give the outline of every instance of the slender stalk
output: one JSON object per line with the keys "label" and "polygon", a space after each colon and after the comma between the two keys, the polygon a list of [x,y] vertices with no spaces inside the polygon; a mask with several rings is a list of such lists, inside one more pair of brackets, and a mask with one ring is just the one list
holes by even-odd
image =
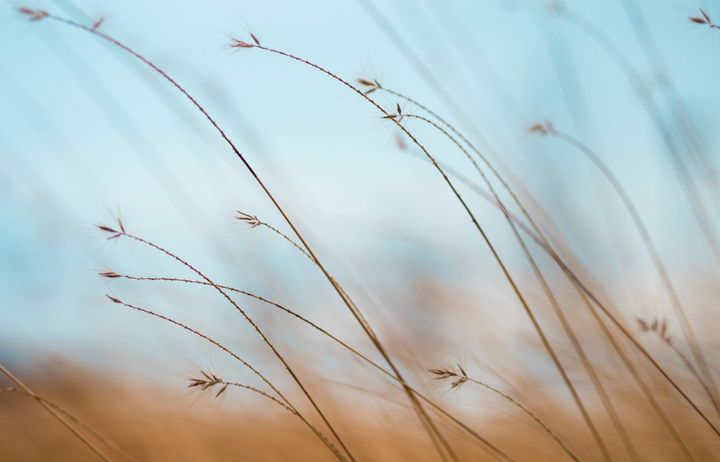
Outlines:
{"label": "slender stalk", "polygon": [[328,428],[338,441],[341,446],[350,459],[354,460],[353,456],[346,447],[333,425],[329,421],[316,402],[284,357],[255,322],[224,290],[197,268],[175,254],[156,244],[141,237],[130,234],[125,231],[122,225],[120,229],[116,231],[119,235],[138,242],[154,249],[170,257],[196,274],[207,282],[220,293],[220,295],[234,307],[253,328],[282,364],[316,411]]}
{"label": "slender stalk", "polygon": [[226,353],[234,359],[238,361],[251,371],[265,383],[269,386],[271,390],[277,394],[287,407],[296,411],[298,416],[316,435],[341,462],[347,460],[341,453],[311,424],[306,419],[277,388],[276,386],[254,367],[237,354],[216,340],[197,330],[168,316],[158,313],[146,308],[127,303],[115,297],[107,296],[112,302],[130,309],[147,314],[177,326],[194,335],[204,340]]}
{"label": "slender stalk", "polygon": [[670,131],[663,120],[660,111],[643,80],[619,47],[612,40],[609,36],[591,22],[579,15],[565,10],[559,10],[559,17],[580,30],[596,42],[608,55],[618,67],[630,84],[635,93],[667,147],[673,167],[687,201],[699,226],[707,246],[717,265],[720,265],[720,244],[706,208],[701,199],[695,183],[683,159],[683,153],[679,151]]}
{"label": "slender stalk", "polygon": [[[201,112],[239,159],[292,230],[316,263],[318,267],[370,339],[397,376],[404,382],[402,376],[382,344],[357,307],[326,269],[277,200],[244,156],[216,121],[195,98],[191,95],[168,74],[154,63],[123,43],[95,28],[58,16],[49,13],[43,10],[33,10],[21,7],[20,12],[33,20],[49,19],[87,32],[108,42],[135,57],[161,76],[177,90],[185,96],[197,110]],[[424,426],[433,430],[434,434],[429,435],[433,443],[437,446],[435,438],[439,439],[452,458],[457,459],[449,445],[442,435],[435,429],[434,424],[421,405],[407,387],[403,387],[405,391],[419,416]],[[341,443],[348,456],[354,460],[345,446]],[[443,460],[444,455],[439,451]]]}
{"label": "slender stalk", "polygon": [[[532,227],[532,232],[525,226],[520,225],[521,229],[537,243],[555,262],[576,289],[596,322],[615,350],[674,439],[688,459],[692,458],[687,448],[672,425],[670,420],[659,405],[637,370],[595,310],[595,305],[631,343],[635,349],[639,351],[705,422],[716,435],[720,437],[720,431],[708,418],[703,412],[669,375],[652,356],[617,318],[594,294],[565,262],[554,249],[540,228],[514,192],[491,163],[487,165],[509,193]],[[461,132],[430,109],[415,100],[400,93],[385,88],[376,81],[365,81],[364,86],[370,83],[368,92],[380,90],[393,94],[421,108],[438,120],[475,152],[479,157],[483,158],[482,153]],[[490,199],[477,188],[471,188],[487,200]],[[500,204],[494,204],[500,209]]]}
{"label": "slender stalk", "polygon": [[667,333],[667,325],[664,319],[659,324],[656,320],[650,323],[638,318],[641,332],[652,332],[667,346],[676,354],[682,363],[691,374],[703,387],[708,395],[711,396],[711,393],[707,385],[702,378],[699,372],[687,356],[680,349],[675,343],[672,336]]}
{"label": "slender stalk", "polygon": [[[429,125],[437,130],[447,138],[466,156],[480,176],[500,208],[521,248],[552,307],[586,370],[592,379],[596,389],[602,398],[608,412],[614,416],[615,412],[604,389],[559,305],[555,296],[519,232],[515,224],[510,218],[507,209],[484,172],[463,145],[445,129],[437,123],[423,116],[412,114],[404,114],[405,118],[419,120]],[[580,396],[559,359],[549,343],[544,341],[545,346],[561,376],[592,435],[601,450],[602,455],[608,462],[611,458],[609,452],[585,406]],[[536,328],[539,336],[544,337],[543,331]],[[533,325],[540,325],[533,320]],[[619,420],[613,422],[620,424]]]}
{"label": "slender stalk", "polygon": [[[248,296],[278,309],[298,319],[329,338],[380,372],[389,378],[402,386],[401,382],[393,373],[325,329],[293,310],[285,306],[253,293],[230,286],[220,285],[223,289]],[[421,400],[428,404],[440,414],[447,418],[481,442],[487,446],[491,446],[489,442],[457,418],[436,403],[431,400],[420,391],[408,385],[414,394]],[[105,272],[100,275],[109,278],[120,278],[137,281],[146,281],[155,282],[159,281],[170,282],[176,282],[206,286],[211,286],[205,281],[181,278],[165,277],[153,277],[133,276],[111,272]]]}
{"label": "slender stalk", "polygon": [[[263,46],[258,43],[251,44],[237,40],[233,46],[241,48],[254,48],[285,57],[304,64],[321,72],[354,92],[381,112],[384,118],[392,121],[427,157],[441,176],[463,208],[488,247],[520,303],[526,312],[539,335],[543,344],[554,362],[558,367],[565,382],[569,383],[567,376],[548,340],[523,295],[494,246],[475,216],[468,206],[464,199],[447,175],[439,165],[436,160],[408,129],[400,123],[400,117],[389,113],[385,109],[363,92],[348,82],[332,72],[312,62],[305,59],[284,51]],[[570,387],[577,403],[579,399],[574,391],[574,387]],[[609,461],[609,456],[604,449],[604,454]],[[598,440],[600,447],[604,448],[603,444]]]}
{"label": "slender stalk", "polygon": [[[701,383],[705,389],[716,411],[720,415],[720,408],[715,393],[710,391],[717,389],[696,335],[666,267],[638,210],[627,191],[600,156],[585,144],[576,138],[549,125],[548,134],[556,137],[570,144],[588,158],[606,178],[616,192],[634,224],[659,277],[693,356],[706,378]],[[705,383],[706,379],[709,383]]]}
{"label": "slender stalk", "polygon": [[303,247],[290,237],[275,227],[253,215],[250,215],[243,212],[237,211],[238,214],[237,219],[246,223],[253,228],[260,227],[265,227],[278,236],[290,244],[314,264],[316,264],[312,257]]}
{"label": "slender stalk", "polygon": [[7,387],[9,388],[0,389],[0,392],[11,393],[15,393],[32,398],[36,400],[40,400],[56,410],[78,427],[90,434],[97,440],[106,446],[127,458],[137,462],[138,459],[123,449],[119,447],[106,437],[86,423],[61,406],[43,397],[29,393],[28,391],[19,388]]}
{"label": "slender stalk", "polygon": [[100,459],[107,462],[112,461],[106,454],[84,435],[70,424],[60,411],[59,411],[37,395],[22,381],[4,366],[0,363],[0,372],[3,374],[25,393],[34,399],[49,413]]}
{"label": "slender stalk", "polygon": [[519,401],[506,393],[491,385],[469,376],[462,367],[458,366],[459,372],[449,368],[439,369],[430,369],[429,372],[434,375],[440,380],[453,379],[451,387],[456,388],[467,382],[472,382],[498,395],[512,404],[534,420],[551,438],[555,440],[574,461],[579,461],[578,457],[571,450],[553,430],[546,424],[532,411]]}
{"label": "slender stalk", "polygon": [[432,70],[414,50],[410,44],[403,38],[393,25],[374,4],[371,0],[354,0],[358,4],[416,71],[418,76],[423,79],[428,86],[458,119],[462,120],[472,130],[474,134],[485,146],[489,146],[489,142],[473,122],[474,118],[466,112],[450,91],[447,90],[447,85],[436,76]]}

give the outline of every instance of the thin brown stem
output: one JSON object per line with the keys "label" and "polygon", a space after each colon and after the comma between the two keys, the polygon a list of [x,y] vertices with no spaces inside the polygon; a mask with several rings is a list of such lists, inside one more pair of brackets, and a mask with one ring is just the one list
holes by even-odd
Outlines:
{"label": "thin brown stem", "polygon": [[[355,304],[349,298],[345,292],[327,270],[274,196],[244,156],[216,121],[194,97],[166,72],[148,59],[123,43],[99,30],[72,20],[50,14],[42,10],[36,10],[40,17],[35,20],[48,18],[63,24],[85,31],[110,43],[136,58],[160,75],[178,91],[185,96],[198,111],[204,116],[239,159],[289,226],[316,263],[318,267],[346,306],[351,312],[367,335],[397,376],[404,382],[402,376],[382,344]],[[421,420],[425,419],[430,427],[434,429],[434,425],[422,406],[412,394],[407,387],[403,387],[417,413],[421,416]],[[452,450],[439,432],[435,432],[447,450],[453,456]],[[350,459],[354,460],[353,456],[340,440],[341,445]],[[434,436],[430,435],[434,443]]]}
{"label": "thin brown stem", "polygon": [[[220,285],[223,289],[251,297],[276,308],[298,319],[329,338],[380,372],[389,378],[402,386],[400,380],[391,372],[359,351],[331,333],[293,310],[259,295],[230,286]],[[468,426],[418,390],[408,385],[414,394],[440,414],[447,418],[481,442],[486,445],[488,444],[483,437],[473,430]],[[211,285],[205,281],[181,278],[163,277],[151,277],[133,276],[111,272],[105,272],[100,275],[110,278],[121,278],[138,281],[153,281],[176,282],[209,286]]]}
{"label": "thin brown stem", "polygon": [[282,364],[324,422],[328,428],[338,441],[350,458],[354,460],[334,427],[329,421],[307,389],[284,357],[250,316],[229,296],[225,290],[218,285],[201,271],[182,258],[162,247],[141,237],[127,233],[122,229],[119,230],[120,235],[136,241],[152,248],[170,257],[196,274],[207,282],[220,293],[223,298],[235,308],[252,327]]}
{"label": "thin brown stem", "polygon": [[26,390],[18,388],[8,387],[9,388],[0,389],[0,392],[15,393],[42,401],[62,414],[75,425],[93,436],[96,440],[125,457],[138,462],[138,459],[123,449],[116,445],[110,440],[99,432],[66,409],[56,403],[45,398],[31,393]]}
{"label": "thin brown stem", "polygon": [[577,14],[562,9],[558,11],[560,18],[582,31],[598,44],[618,67],[628,82],[668,149],[672,165],[687,201],[698,224],[707,246],[717,265],[720,265],[720,243],[718,239],[707,210],[701,199],[697,186],[671,133],[662,117],[661,112],[653,98],[649,89],[630,61],[608,35],[590,21]]}
{"label": "thin brown stem", "polygon": [[[420,120],[436,129],[452,142],[466,157],[471,163],[480,176],[500,208],[521,248],[552,307],[560,321],[575,350],[580,357],[584,367],[593,380],[595,386],[599,393],[604,399],[604,403],[609,413],[615,414],[609,399],[592,366],[564,314],[561,309],[555,296],[519,232],[515,224],[510,218],[507,209],[484,172],[467,150],[453,135],[437,123],[423,116],[412,114],[405,114],[404,118]],[[606,460],[610,461],[610,454],[575,387],[570,380],[564,367],[548,342],[543,342],[561,376],[592,435]],[[539,330],[537,334],[544,338],[543,332]],[[533,325],[540,325],[533,320]]]}
{"label": "thin brown stem", "polygon": [[179,327],[192,334],[203,339],[241,363],[266,384],[284,402],[287,407],[294,410],[301,419],[321,440],[335,456],[339,461],[344,461],[345,457],[312,425],[307,420],[291,403],[278,388],[253,366],[237,354],[218,341],[195,329],[168,316],[158,313],[146,308],[127,303],[115,297],[107,296],[112,302],[130,309],[141,312],[165,321]]}
{"label": "thin brown stem", "polygon": [[69,423],[61,413],[37,395],[23,382],[4,366],[0,363],[0,371],[26,394],[34,399],[49,413],[99,458],[104,461],[108,462],[112,460],[106,454],[84,435]]}
{"label": "thin brown stem", "polygon": [[[704,421],[716,435],[720,437],[720,431],[694,402],[618,319],[594,294],[560,256],[554,249],[540,228],[517,196],[495,168],[490,164],[488,166],[509,193],[532,227],[533,231],[528,230],[526,226],[520,225],[521,229],[529,236],[551,257],[573,285],[596,322],[605,335],[668,430],[687,458],[692,459],[691,455],[667,416],[662,410],[637,370],[596,311],[595,306],[599,309],[623,335],[681,396]],[[409,97],[383,87],[376,80],[370,83],[370,91],[380,90],[389,92],[423,109],[437,119],[474,151],[478,156],[483,157],[481,152],[460,131],[426,106]],[[486,199],[489,199],[476,188],[471,188]]]}
{"label": "thin brown stem", "polygon": [[459,366],[459,372],[449,368],[439,369],[431,369],[428,371],[440,380],[452,379],[453,381],[451,385],[453,389],[460,386],[466,382],[472,382],[498,395],[512,404],[534,420],[551,438],[555,440],[570,457],[574,461],[580,461],[574,453],[559,436],[532,411],[519,401],[506,393],[493,386],[474,378],[468,376],[464,369]]}
{"label": "thin brown stem", "polygon": [[568,143],[588,158],[606,178],[616,192],[634,224],[664,288],[687,343],[696,362],[699,366],[705,378],[701,383],[707,392],[710,400],[716,411],[720,416],[720,409],[716,395],[710,390],[717,390],[706,359],[686,312],[663,261],[638,210],[627,191],[600,156],[585,144],[569,134],[550,126],[548,134],[556,137]]}

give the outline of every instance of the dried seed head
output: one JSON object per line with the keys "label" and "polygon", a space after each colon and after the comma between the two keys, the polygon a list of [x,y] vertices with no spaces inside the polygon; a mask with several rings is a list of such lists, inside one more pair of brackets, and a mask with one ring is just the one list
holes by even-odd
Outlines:
{"label": "dried seed head", "polygon": [[119,299],[110,295],[105,294],[107,295],[106,296],[109,300],[113,302],[113,303],[122,304],[123,302]]}
{"label": "dried seed head", "polygon": [[111,279],[116,278],[118,278],[122,277],[121,275],[113,271],[106,271],[98,273],[100,276]]}
{"label": "dried seed head", "polygon": [[46,11],[38,9],[34,9],[26,7],[17,7],[17,12],[26,17],[31,21],[38,21],[43,19],[49,16],[49,13]]}
{"label": "dried seed head", "polygon": [[107,240],[115,239],[121,236],[124,232],[124,230],[121,232],[115,229],[105,225],[101,225],[97,224],[99,225],[94,225],[101,231],[110,234],[110,235]]}
{"label": "dried seed head", "polygon": [[362,86],[368,88],[363,93],[366,95],[368,95],[382,87],[378,81],[374,79],[372,80],[364,78],[358,78],[357,83]]}
{"label": "dried seed head", "polygon": [[215,395],[216,398],[225,392],[229,384],[221,378],[215,374],[207,372],[200,370],[202,377],[198,378],[190,378],[187,388],[199,388],[203,391],[207,390],[214,387],[218,385],[222,385]]}
{"label": "dried seed head", "polygon": [[250,35],[252,39],[256,45],[260,46],[260,43],[258,38],[252,33],[250,33]]}
{"label": "dried seed head", "polygon": [[705,25],[713,29],[720,29],[720,26],[714,23],[707,12],[701,8],[699,11],[700,15],[696,16],[692,16],[687,19],[696,24]]}
{"label": "dried seed head", "polygon": [[536,123],[528,127],[527,131],[530,133],[546,135],[554,132],[554,128],[551,122],[545,122],[543,123]]}
{"label": "dried seed head", "polygon": [[446,368],[444,369],[429,369],[429,372],[434,375],[435,375],[438,380],[443,380],[451,377],[455,377],[457,376],[456,372],[450,369]]}
{"label": "dried seed head", "polygon": [[655,334],[664,342],[669,344],[672,343],[672,337],[668,333],[668,329],[667,322],[664,318],[660,320],[656,319],[649,323],[648,322],[638,318],[637,320],[639,325],[640,331],[644,333],[651,332]]}
{"label": "dried seed head", "polygon": [[105,20],[105,18],[101,16],[92,24],[92,30],[98,30],[103,24]]}
{"label": "dried seed head", "polygon": [[251,226],[251,229],[261,225],[263,223],[256,216],[247,214],[238,210],[237,213],[236,219],[244,222]]}
{"label": "dried seed head", "polygon": [[215,397],[218,398],[221,394],[225,392],[228,386],[227,384],[224,384],[216,394]]}
{"label": "dried seed head", "polygon": [[253,48],[257,45],[238,39],[234,38],[232,38],[230,43],[229,46],[231,48]]}

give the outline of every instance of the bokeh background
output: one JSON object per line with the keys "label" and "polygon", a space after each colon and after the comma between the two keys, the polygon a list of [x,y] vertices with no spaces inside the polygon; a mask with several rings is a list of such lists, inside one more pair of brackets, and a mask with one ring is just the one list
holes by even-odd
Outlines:
{"label": "bokeh background", "polygon": [[[671,129],[672,111],[664,92],[674,90],[700,131],[707,165],[717,168],[718,32],[687,21],[701,8],[720,18],[720,7],[691,0],[565,1],[566,14],[546,2],[515,0],[273,1],[186,1],[120,2],[38,0],[29,5],[89,24],[103,17],[102,30],[134,47],[175,77],[214,115],[298,223],[331,269],[349,288],[389,346],[414,379],[457,406],[479,414],[504,415],[497,401],[478,410],[479,395],[442,390],[423,372],[429,367],[462,362],[497,384],[507,375],[542,387],[550,395],[565,393],[492,256],[439,176],[410,145],[401,150],[396,129],[373,108],[335,82],[299,64],[257,50],[229,49],[230,38],[257,35],[263,44],[299,54],[349,79],[367,77],[424,102],[464,129],[516,184],[543,205],[543,224],[590,279],[594,289],[609,297],[630,325],[635,317],[672,319],[670,308],[635,229],[610,185],[584,157],[561,140],[527,133],[529,125],[546,121],[582,140],[605,160],[636,202],[683,298],[710,357],[717,351],[717,269],[679,184],[663,141],[622,70],[607,52],[568,16],[577,15],[597,27],[616,44],[648,88]],[[121,217],[130,231],[168,247],[220,281],[285,302],[369,353],[373,348],[315,269],[297,251],[268,231],[250,228],[234,218],[236,209],[253,214],[288,231],[247,172],[202,117],[178,94],[140,63],[90,35],[50,21],[28,22],[14,11],[21,4],[14,0],[0,6],[0,360],[39,378],[77,368],[117,380],[170,389],[189,407],[194,398],[182,391],[186,377],[201,367],[227,371],[231,366],[220,353],[170,327],[107,302],[105,293],[167,313],[211,332],[284,381],[284,374],[246,324],[211,291],[177,285],[110,281],[96,275],[105,269],[146,276],[189,276],[179,265],[130,241],[109,240],[93,226]],[[355,393],[349,383],[381,387],[382,380],[322,338],[258,303],[246,301],[248,308],[297,363],[302,363],[338,397]],[[459,184],[491,238],[551,330],[557,323],[499,211],[463,184]],[[432,129],[410,119],[406,123],[443,163],[472,177],[469,164],[455,148]],[[718,223],[712,171],[687,158],[714,228]],[[622,4],[639,5],[665,65],[644,53],[633,13]],[[539,258],[562,294],[571,290],[548,258]],[[378,11],[417,58],[400,49],[377,19]],[[391,111],[398,99],[376,91],[376,98]],[[610,354],[599,345],[595,354],[611,366]],[[403,102],[403,112],[418,112]]]}

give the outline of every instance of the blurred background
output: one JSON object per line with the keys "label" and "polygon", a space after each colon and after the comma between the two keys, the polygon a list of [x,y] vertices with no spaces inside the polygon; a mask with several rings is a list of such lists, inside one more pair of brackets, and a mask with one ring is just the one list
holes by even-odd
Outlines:
{"label": "blurred background", "polygon": [[[697,191],[694,207],[706,210],[706,232],[717,233],[717,103],[720,98],[717,30],[688,20],[702,8],[710,18],[720,17],[720,6],[695,0],[593,2],[407,0],[154,2],[38,1],[25,5],[13,0],[0,7],[0,361],[71,406],[101,389],[103,396],[85,412],[103,426],[131,426],[132,416],[101,420],[107,400],[122,400],[128,406],[167,406],[164,412],[236,419],[244,411],[267,418],[266,404],[244,394],[215,400],[184,391],[187,378],[203,368],[251,383],[255,380],[211,346],[174,327],[110,303],[105,294],[170,315],[211,334],[292,389],[283,368],[242,318],[210,289],[181,284],[108,280],[97,273],[109,270],[137,276],[195,277],[168,257],[124,238],[110,240],[93,225],[114,225],[120,216],[129,231],[170,249],[218,281],[271,298],[297,310],[377,360],[374,349],[318,270],[294,248],[264,227],[252,228],[235,218],[237,210],[257,216],[286,233],[290,231],[238,159],[186,99],[137,60],[88,33],[48,20],[30,22],[16,13],[17,6],[37,8],[90,25],[103,18],[99,29],[133,47],[177,79],[220,123],[304,233],[321,258],[353,296],[412,382],[478,422],[509,420],[513,410],[496,397],[465,389],[450,391],[425,370],[460,363],[493,384],[513,387],[534,403],[570,402],[567,393],[492,255],[439,175],[408,140],[370,104],[315,70],[261,50],[228,48],[231,39],[257,36],[263,45],[295,53],[353,81],[362,76],[416,99],[454,123],[499,167],[573,266],[635,333],[635,319],[666,319],[674,335],[680,332],[653,265],[616,191],[587,157],[562,139],[527,132],[534,123],[548,123],[591,147],[620,181],[636,205],[668,269],[708,357],[717,356],[717,265],[667,146],[675,144]],[[389,414],[405,399],[396,391],[391,405],[382,396],[392,384],[322,336],[259,302],[245,299],[243,305],[309,380],[322,390],[344,429]],[[457,185],[528,298],[581,389],[590,386],[501,212],[476,191],[486,189],[466,158],[442,134],[418,120],[406,119],[404,123],[445,166],[471,180]],[[591,320],[550,257],[530,245],[570,315],[581,328]],[[57,440],[39,438],[4,419],[0,425],[16,433],[17,461],[48,458]],[[619,362],[587,326],[587,350],[602,371],[613,371]],[[393,113],[398,102],[404,114],[423,112],[382,90],[369,95]],[[641,339],[670,368],[680,361],[657,341]],[[428,443],[421,436],[388,457],[405,460]],[[0,413],[24,412],[32,403],[0,397]],[[278,455],[291,461],[327,457],[318,444],[315,453]],[[684,138],[683,126],[696,130],[695,147]],[[207,438],[194,434],[203,450],[216,444]],[[663,387],[658,393],[673,406],[674,395]],[[698,443],[703,456],[718,445]],[[245,446],[247,461],[263,459]],[[648,451],[665,451],[648,437]],[[242,454],[226,447],[220,457]],[[701,401],[700,386],[687,384]],[[89,457],[73,445],[73,457]],[[588,434],[577,445],[592,444]]]}

